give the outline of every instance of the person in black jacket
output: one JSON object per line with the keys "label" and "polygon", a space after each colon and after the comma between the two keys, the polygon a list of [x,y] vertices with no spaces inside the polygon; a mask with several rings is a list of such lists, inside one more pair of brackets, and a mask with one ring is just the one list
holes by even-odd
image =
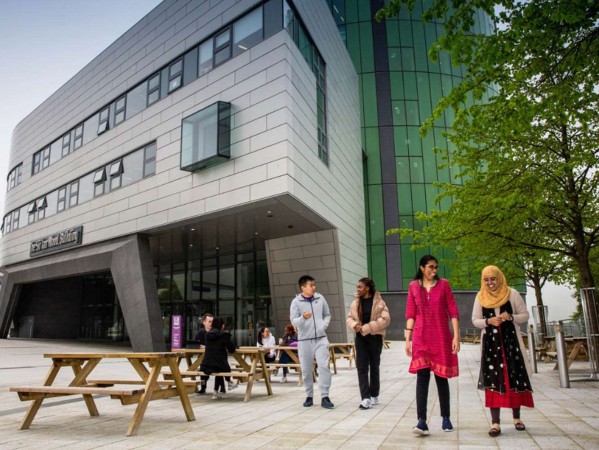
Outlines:
{"label": "person in black jacket", "polygon": [[[235,345],[231,339],[231,334],[225,330],[225,323],[222,318],[218,317],[213,319],[212,327],[210,331],[206,333],[206,344],[204,358],[200,366],[201,371],[209,375],[216,372],[230,372],[231,370],[228,360],[228,353],[235,353]],[[224,377],[215,377],[214,392],[212,399],[224,397],[226,393],[224,381]],[[233,388],[229,376],[229,389]]]}
{"label": "person in black jacket", "polygon": [[[213,315],[209,313],[205,313],[202,317],[201,321],[204,328],[200,329],[195,336],[195,340],[198,341],[199,347],[200,349],[205,348],[206,342],[206,335],[208,331],[212,328]],[[208,382],[209,376],[204,375],[201,378],[203,382],[200,389],[197,392],[198,395],[206,394],[206,389]]]}

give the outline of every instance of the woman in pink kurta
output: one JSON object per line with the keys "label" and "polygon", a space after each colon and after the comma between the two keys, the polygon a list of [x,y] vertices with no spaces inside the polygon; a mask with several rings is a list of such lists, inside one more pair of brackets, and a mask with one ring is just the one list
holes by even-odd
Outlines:
{"label": "woman in pink kurta", "polygon": [[[448,378],[456,377],[459,373],[457,354],[460,348],[459,331],[459,314],[453,293],[447,280],[438,278],[438,261],[431,254],[421,258],[418,271],[415,278],[409,285],[406,309],[406,355],[413,357],[408,372],[417,374],[417,387],[416,392],[418,423],[413,429],[414,434],[429,435],[427,423],[426,424],[428,391],[431,369],[434,374],[439,395],[442,423],[442,430],[447,432],[454,431],[450,420],[449,391]],[[448,326],[448,320],[452,320],[453,336]]]}

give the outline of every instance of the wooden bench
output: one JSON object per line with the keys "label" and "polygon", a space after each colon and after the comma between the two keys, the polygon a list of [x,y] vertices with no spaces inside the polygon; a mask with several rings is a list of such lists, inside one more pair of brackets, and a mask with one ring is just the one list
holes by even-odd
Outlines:
{"label": "wooden bench", "polygon": [[390,349],[390,345],[391,341],[389,340],[384,340],[383,344],[383,348],[386,349]]}
{"label": "wooden bench", "polygon": [[10,392],[17,392],[21,401],[33,400],[47,398],[71,395],[109,395],[113,398],[119,398],[135,396],[139,396],[145,392],[145,388],[135,389],[110,389],[106,387],[83,387],[79,386],[67,387],[45,386],[18,386],[9,388]]}

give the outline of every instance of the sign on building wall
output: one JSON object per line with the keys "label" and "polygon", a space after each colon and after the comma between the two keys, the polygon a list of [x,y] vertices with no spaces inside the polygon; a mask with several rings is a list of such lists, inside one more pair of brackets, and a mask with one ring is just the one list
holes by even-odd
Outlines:
{"label": "sign on building wall", "polygon": [[178,349],[182,348],[183,329],[182,322],[182,315],[171,315],[172,320],[171,341],[171,349]]}
{"label": "sign on building wall", "polygon": [[77,226],[36,240],[31,242],[30,249],[30,257],[37,256],[58,251],[82,244],[83,226]]}

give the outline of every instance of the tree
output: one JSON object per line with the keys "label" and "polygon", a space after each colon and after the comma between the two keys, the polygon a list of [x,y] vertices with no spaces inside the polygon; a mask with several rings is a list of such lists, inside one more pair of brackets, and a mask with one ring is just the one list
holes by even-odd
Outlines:
{"label": "tree", "polygon": [[[440,50],[450,52],[454,63],[466,65],[467,74],[463,82],[439,103],[420,131],[426,133],[445,108],[452,107],[457,115],[448,137],[456,148],[447,154],[447,163],[459,169],[464,185],[445,184],[443,194],[453,197],[453,204],[447,211],[434,213],[424,218],[429,224],[424,233],[436,242],[452,236],[459,240],[459,246],[468,246],[468,237],[476,234],[495,238],[507,248],[521,254],[558,255],[572,264],[582,287],[590,288],[596,286],[589,257],[599,244],[599,71],[597,67],[599,52],[599,7],[597,2],[582,0],[533,0],[526,2],[495,0],[434,0],[424,13],[425,21],[447,17],[444,34],[430,50],[431,57],[436,58]],[[471,33],[478,9],[492,15],[497,8],[496,29],[490,36]],[[403,2],[412,7],[416,0],[391,0],[387,7],[379,12],[378,17],[394,16]]]}

